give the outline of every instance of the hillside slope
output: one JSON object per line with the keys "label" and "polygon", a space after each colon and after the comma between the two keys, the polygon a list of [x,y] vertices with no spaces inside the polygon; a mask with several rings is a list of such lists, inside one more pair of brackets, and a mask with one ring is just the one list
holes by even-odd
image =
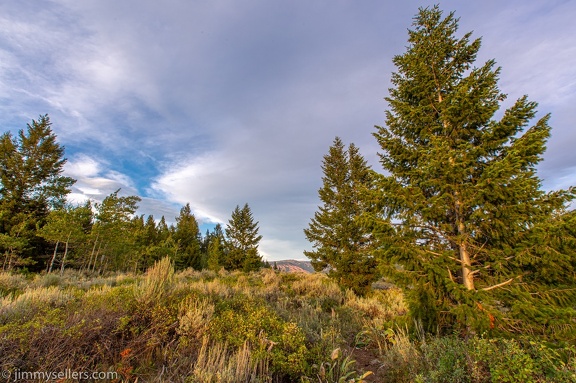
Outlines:
{"label": "hillside slope", "polygon": [[314,269],[309,261],[285,260],[277,261],[270,263],[274,266],[275,264],[281,271],[290,272],[295,272],[314,273]]}

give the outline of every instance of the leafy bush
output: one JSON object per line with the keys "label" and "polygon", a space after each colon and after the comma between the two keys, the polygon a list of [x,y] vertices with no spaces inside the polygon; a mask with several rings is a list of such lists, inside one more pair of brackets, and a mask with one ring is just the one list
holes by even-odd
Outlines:
{"label": "leafy bush", "polygon": [[271,371],[296,377],[305,371],[307,364],[307,349],[303,332],[296,324],[283,321],[278,315],[262,302],[246,296],[241,295],[217,303],[214,318],[210,323],[209,334],[215,340],[241,349],[246,341],[254,350],[256,357],[261,360],[270,358]]}
{"label": "leafy bush", "polygon": [[470,381],[468,346],[463,340],[452,336],[447,337],[434,338],[422,344],[421,350],[424,366],[426,373],[426,382],[443,382],[466,383]]}

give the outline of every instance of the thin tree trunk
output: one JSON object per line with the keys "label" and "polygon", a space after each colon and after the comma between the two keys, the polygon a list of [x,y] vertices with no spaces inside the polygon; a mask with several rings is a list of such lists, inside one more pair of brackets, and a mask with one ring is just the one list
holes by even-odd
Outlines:
{"label": "thin tree trunk", "polygon": [[88,264],[87,271],[90,272],[90,268],[92,261],[94,257],[96,246],[97,242],[98,244],[99,234],[97,234],[97,236],[94,242],[94,245],[92,251],[90,255]]}
{"label": "thin tree trunk", "polygon": [[13,247],[10,247],[10,249],[8,261],[8,265],[7,269],[9,272],[12,268],[12,264],[13,254],[14,252]]}
{"label": "thin tree trunk", "polygon": [[67,256],[68,251],[68,247],[71,234],[71,232],[70,232],[67,238],[65,245],[65,250],[61,264],[60,273],[60,275],[63,275],[65,265],[65,261]]}
{"label": "thin tree trunk", "polygon": [[59,241],[57,241],[55,247],[52,258],[49,265],[48,270],[47,268],[47,273],[51,273],[55,260],[56,257],[59,244]]}
{"label": "thin tree trunk", "polygon": [[102,252],[100,263],[100,268],[98,274],[101,275],[103,273],[104,269],[104,265],[105,253],[107,245],[106,244]]}
{"label": "thin tree trunk", "polygon": [[95,254],[93,261],[92,268],[92,272],[95,272],[96,268],[96,266],[99,254],[100,254],[101,245],[102,243],[100,242],[98,246],[98,248]]}

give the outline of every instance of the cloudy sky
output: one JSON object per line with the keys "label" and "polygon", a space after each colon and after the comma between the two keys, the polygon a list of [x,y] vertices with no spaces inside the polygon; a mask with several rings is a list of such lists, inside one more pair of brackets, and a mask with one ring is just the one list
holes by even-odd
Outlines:
{"label": "cloudy sky", "polygon": [[[139,213],[172,220],[187,201],[202,224],[227,221],[236,205],[250,204],[263,236],[260,250],[270,260],[303,259],[302,250],[311,248],[302,234],[318,205],[317,189],[321,186],[321,160],[336,135],[357,145],[373,167],[378,170],[377,144],[371,135],[375,125],[383,124],[393,56],[404,52],[409,27],[418,8],[435,4],[429,1],[335,0],[203,0],[13,0],[0,3],[0,124],[2,131],[22,129],[40,114],[49,114],[59,140],[66,148],[66,173],[77,179],[72,200],[101,199],[116,189],[143,197]],[[474,37],[484,38],[479,60],[495,59],[502,68],[500,89],[509,95],[507,105],[525,93],[540,104],[540,115],[552,112],[553,135],[539,173],[547,190],[576,184],[576,107],[576,22],[576,1],[487,0],[474,2],[453,0],[440,3],[441,8],[459,15],[461,32],[474,31]]]}

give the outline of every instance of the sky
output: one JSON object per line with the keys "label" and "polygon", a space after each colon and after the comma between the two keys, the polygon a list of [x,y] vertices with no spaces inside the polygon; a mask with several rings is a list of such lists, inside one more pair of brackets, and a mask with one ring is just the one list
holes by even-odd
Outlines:
{"label": "sky", "polygon": [[[318,192],[322,182],[321,160],[337,135],[347,144],[353,142],[375,170],[381,170],[377,157],[379,148],[372,135],[375,125],[384,125],[390,76],[395,70],[391,58],[406,51],[408,29],[419,8],[439,3],[430,1],[334,0],[202,0],[17,0],[0,2],[0,126],[3,131],[18,131],[40,115],[49,114],[57,139],[66,149],[65,174],[78,180],[69,199],[78,203],[88,198],[98,201],[119,188],[122,195],[139,195],[142,199],[138,213],[172,221],[187,202],[204,228],[227,222],[235,206],[248,203],[263,235],[259,250],[267,260],[304,259],[303,251],[312,249],[303,232],[320,203]],[[576,186],[576,107],[576,1],[494,0],[474,1],[440,1],[443,11],[455,11],[460,20],[460,33],[473,31],[473,38],[483,38],[477,66],[492,58],[502,67],[499,88],[508,95],[504,108],[525,94],[539,103],[539,117],[551,112],[552,135],[538,173],[546,190]]]}

